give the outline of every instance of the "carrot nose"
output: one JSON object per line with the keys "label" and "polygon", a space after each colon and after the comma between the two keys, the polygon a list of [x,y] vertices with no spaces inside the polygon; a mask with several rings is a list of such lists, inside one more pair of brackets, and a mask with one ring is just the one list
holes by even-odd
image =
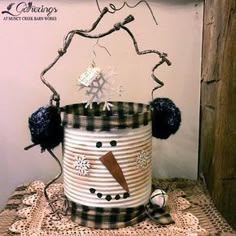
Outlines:
{"label": "carrot nose", "polygon": [[100,157],[100,159],[103,164],[108,170],[115,179],[126,192],[129,192],[129,189],[126,181],[121,168],[120,167],[114,156],[112,152],[111,151]]}

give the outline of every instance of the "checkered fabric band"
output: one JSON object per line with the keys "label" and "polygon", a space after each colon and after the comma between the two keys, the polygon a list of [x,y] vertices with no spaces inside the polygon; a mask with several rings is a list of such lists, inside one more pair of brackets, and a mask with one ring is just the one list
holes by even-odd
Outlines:
{"label": "checkered fabric band", "polygon": [[99,130],[102,131],[107,131],[115,129],[136,128],[147,125],[151,119],[151,113],[150,106],[145,104],[128,102],[109,102],[113,105],[108,112],[108,110],[103,111],[103,104],[93,103],[92,108],[85,108],[86,103],[74,104],[68,105],[61,108],[61,110],[63,117],[63,125],[67,127],[85,129],[89,131]]}
{"label": "checkered fabric band", "polygon": [[140,222],[146,218],[145,209],[143,205],[138,207],[132,208],[109,208],[93,207],[81,205],[73,202],[69,200],[69,207],[67,213],[71,218],[71,220],[83,226],[100,229],[113,229],[125,227],[133,225]]}
{"label": "checkered fabric band", "polygon": [[114,229],[121,228],[134,225],[144,220],[148,217],[157,224],[166,225],[174,223],[174,222],[169,213],[167,207],[162,209],[155,206],[150,203],[136,207],[132,208],[110,208],[92,207],[79,204],[73,202],[68,200],[67,205],[68,203],[67,214],[70,216],[71,220],[83,226],[92,228],[101,229]]}
{"label": "checkered fabric band", "polygon": [[153,205],[150,201],[149,203],[145,205],[145,210],[148,217],[153,221],[158,224],[166,225],[174,223],[174,222],[170,214],[169,213],[169,209],[167,207],[163,208],[161,208],[156,205]]}

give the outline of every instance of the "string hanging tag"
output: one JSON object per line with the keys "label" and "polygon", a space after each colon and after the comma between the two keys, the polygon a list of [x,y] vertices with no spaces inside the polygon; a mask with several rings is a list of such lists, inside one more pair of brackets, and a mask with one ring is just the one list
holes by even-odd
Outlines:
{"label": "string hanging tag", "polygon": [[83,85],[87,87],[97,78],[100,77],[101,73],[101,69],[97,67],[88,67],[86,71],[80,75],[78,82]]}

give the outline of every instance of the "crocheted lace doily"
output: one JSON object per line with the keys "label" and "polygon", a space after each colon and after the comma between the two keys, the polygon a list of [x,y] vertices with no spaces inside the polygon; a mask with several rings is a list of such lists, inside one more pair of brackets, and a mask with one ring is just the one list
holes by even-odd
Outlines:
{"label": "crocheted lace doily", "polygon": [[[51,209],[46,200],[43,193],[44,187],[44,182],[36,181],[29,185],[28,190],[27,188],[29,194],[23,199],[24,207],[18,210],[18,214],[19,220],[9,227],[11,232],[27,236],[50,236],[87,235],[95,236],[114,235],[146,235],[150,236],[167,235],[173,236],[180,235],[207,235],[206,231],[199,225],[199,220],[192,214],[185,210],[191,207],[190,203],[184,198],[185,194],[182,190],[178,189],[172,191],[168,193],[169,197],[168,204],[171,216],[175,222],[174,224],[166,225],[159,225],[154,223],[149,219],[133,226],[114,230],[105,230],[93,229],[81,226],[73,222],[66,216],[61,215],[61,219],[59,219],[52,213]],[[63,184],[57,183],[58,184],[53,184],[49,187],[47,192],[51,199],[59,199],[54,203],[57,209],[63,210],[63,200],[58,197],[63,195]]]}

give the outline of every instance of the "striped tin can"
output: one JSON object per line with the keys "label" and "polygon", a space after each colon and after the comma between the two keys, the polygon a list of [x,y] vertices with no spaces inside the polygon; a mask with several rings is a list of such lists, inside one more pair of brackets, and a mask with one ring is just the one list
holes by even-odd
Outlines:
{"label": "striped tin can", "polygon": [[[112,107],[110,111],[103,111],[101,104],[93,104],[93,109],[86,109],[84,104],[74,104],[63,107],[64,140],[63,147],[63,153],[64,188],[65,194],[71,204],[70,213],[73,219],[83,225],[98,228],[114,228],[131,225],[138,222],[142,218],[144,209],[143,206],[148,202],[151,192],[152,163],[151,159],[152,153],[152,138],[151,115],[150,107],[144,104],[121,102],[112,102]],[[105,219],[101,215],[99,219],[95,216],[97,210],[107,211]],[[122,210],[126,212],[122,218],[116,217],[111,217],[114,213],[119,214]],[[87,213],[76,210],[81,208],[81,206],[85,208]],[[130,217],[130,212],[137,212],[132,217],[132,213]],[[136,210],[142,208],[143,211]]]}

